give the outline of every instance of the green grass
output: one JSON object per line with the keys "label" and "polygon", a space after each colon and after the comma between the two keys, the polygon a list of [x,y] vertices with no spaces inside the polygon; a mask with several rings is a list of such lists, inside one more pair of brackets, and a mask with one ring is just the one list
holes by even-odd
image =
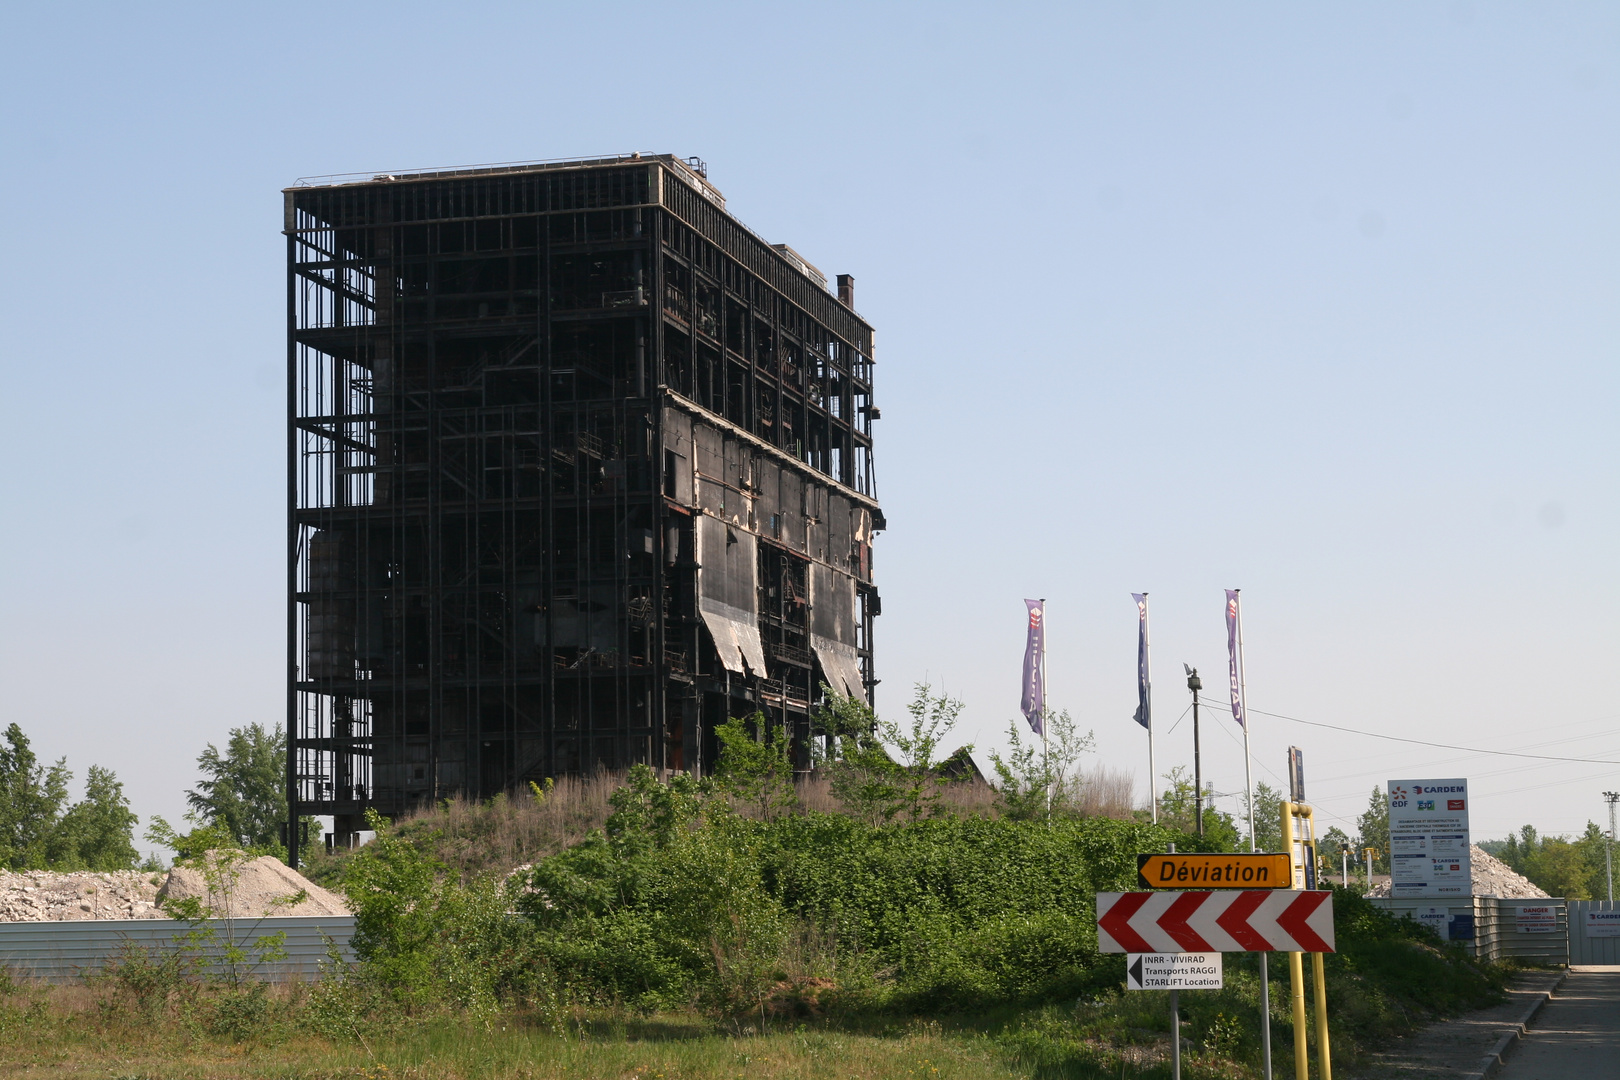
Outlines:
{"label": "green grass", "polygon": [[[326,1039],[310,1033],[307,990],[276,991],[254,1004],[219,988],[191,987],[153,1007],[106,981],[87,986],[13,988],[0,996],[0,1076],[27,1078],[259,1078],[285,1080],[416,1078],[438,1080],[720,1080],[733,1077],[768,1078],[1047,1080],[1168,1077],[1168,995],[1106,991],[1089,1000],[1027,1007],[1008,1005],[942,1016],[908,1015],[840,994],[826,1015],[789,1019],[717,1021],[694,1012],[633,1013],[627,1010],[572,1010],[549,1020],[520,1009],[495,1010],[482,1020],[470,1014],[368,1016],[352,1038]],[[1446,974],[1448,1012],[1491,1003],[1501,973],[1457,963],[1456,955],[1421,940],[1398,938],[1362,943],[1330,959],[1329,987],[1334,1063],[1347,1066],[1364,1050],[1438,1015],[1414,990],[1409,1001],[1391,995],[1388,977]],[[1258,965],[1254,956],[1227,956],[1225,989],[1181,994],[1186,1080],[1248,1080],[1259,1075]],[[1272,963],[1272,1032],[1277,1076],[1292,1070],[1286,961],[1277,956]]]}

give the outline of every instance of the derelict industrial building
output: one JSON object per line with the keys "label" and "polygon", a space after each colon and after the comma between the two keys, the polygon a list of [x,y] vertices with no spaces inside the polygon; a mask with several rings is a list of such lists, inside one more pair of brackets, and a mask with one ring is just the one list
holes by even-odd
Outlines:
{"label": "derelict industrial building", "polygon": [[306,182],[284,192],[288,272],[288,779],[294,814],[334,814],[338,835],[355,831],[367,806],[390,815],[454,794],[485,798],[535,779],[644,762],[664,770],[712,768],[717,723],[759,711],[791,732],[799,767],[806,767],[820,685],[868,699],[874,682],[872,542],[883,525],[872,474],[873,330],[854,310],[852,278],[827,279],[789,247],[767,243],[735,219],[695,158],[632,156]]}

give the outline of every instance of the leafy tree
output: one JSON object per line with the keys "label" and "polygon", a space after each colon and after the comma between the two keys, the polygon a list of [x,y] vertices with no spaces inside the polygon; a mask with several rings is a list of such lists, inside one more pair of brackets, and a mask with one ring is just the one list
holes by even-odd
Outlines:
{"label": "leafy tree", "polygon": [[1072,812],[1077,804],[1082,782],[1076,767],[1083,755],[1094,750],[1095,741],[1093,732],[1081,733],[1067,710],[1044,713],[1047,739],[1039,743],[1032,737],[1025,741],[1026,726],[1015,719],[1008,724],[1009,751],[1005,759],[995,750],[990,755],[1004,816],[1017,820],[1042,820],[1049,817],[1049,810],[1060,814]]}
{"label": "leafy tree", "polygon": [[[939,814],[942,785],[953,781],[939,773],[941,743],[954,727],[964,703],[945,694],[933,695],[927,683],[918,683],[906,708],[911,720],[907,727],[882,719],[862,700],[840,696],[824,685],[826,703],[817,713],[817,723],[831,737],[834,747],[820,762],[830,774],[832,793],[854,814],[871,823],[890,822],[901,816],[910,821]],[[971,752],[970,744],[959,749],[957,753]]]}
{"label": "leafy tree", "polygon": [[1266,852],[1280,852],[1286,850],[1282,831],[1281,814],[1282,793],[1262,780],[1256,784],[1254,795],[1256,850]]}
{"label": "leafy tree", "polygon": [[[1367,810],[1357,820],[1360,848],[1373,847],[1377,852],[1373,861],[1375,871],[1387,872],[1389,865],[1389,803],[1387,791],[1379,786],[1374,786],[1371,791]],[[1358,849],[1357,856],[1362,854]]]}
{"label": "leafy tree", "polygon": [[42,868],[49,862],[49,846],[67,797],[67,787],[71,777],[63,758],[47,769],[40,765],[28,739],[17,724],[13,723],[6,728],[0,748],[0,865],[13,869]]}
{"label": "leafy tree", "polygon": [[91,765],[84,800],[68,806],[68,788],[73,778],[64,758],[45,769],[38,761],[25,734],[15,722],[7,727],[0,745],[0,866],[16,869],[111,870],[131,868],[137,860],[131,836],[137,819],[130,811],[121,784],[111,770]]}
{"label": "leafy tree", "polygon": [[1523,825],[1517,835],[1510,834],[1505,841],[1493,843],[1494,853],[1512,868],[1551,895],[1568,899],[1586,899],[1606,895],[1607,887],[1604,863],[1605,834],[1597,824],[1589,821],[1584,833],[1573,841],[1563,836],[1541,836],[1533,825]]}
{"label": "leafy tree", "polygon": [[219,826],[244,849],[281,850],[281,826],[286,820],[286,739],[279,726],[268,731],[259,723],[231,729],[224,753],[210,743],[196,760],[204,778],[187,795],[189,821]]}
{"label": "leafy tree", "polygon": [[85,798],[70,807],[53,829],[50,844],[50,863],[54,868],[102,871],[125,870],[137,865],[138,855],[133,843],[133,831],[138,819],[130,809],[122,784],[111,770],[93,765],[88,769]]}
{"label": "leafy tree", "polygon": [[737,800],[757,809],[763,820],[770,821],[798,804],[790,755],[790,741],[783,727],[771,728],[763,714],[756,713],[751,721],[734,718],[714,729],[721,746],[716,768],[716,779],[720,789]]}
{"label": "leafy tree", "polygon": [[1349,852],[1351,856],[1350,862],[1355,863],[1355,853],[1352,839],[1338,826],[1332,826],[1318,840],[1318,853],[1330,872],[1342,872],[1343,866],[1342,853]]}
{"label": "leafy tree", "polygon": [[864,700],[839,694],[823,684],[824,703],[818,708],[815,721],[830,743],[828,748],[818,750],[817,763],[829,776],[832,793],[850,813],[871,824],[890,820],[897,811],[901,792],[898,765],[883,747],[878,734],[879,723],[876,714]]}
{"label": "leafy tree", "polygon": [[[1176,766],[1162,777],[1168,782],[1159,799],[1159,825],[1190,835],[1196,835],[1198,817],[1195,782],[1184,766]],[[1213,803],[1215,794],[1213,785],[1206,785],[1203,803],[1203,815],[1205,843],[1220,851],[1237,851],[1240,845],[1240,834],[1236,823],[1230,814],[1216,809]]]}

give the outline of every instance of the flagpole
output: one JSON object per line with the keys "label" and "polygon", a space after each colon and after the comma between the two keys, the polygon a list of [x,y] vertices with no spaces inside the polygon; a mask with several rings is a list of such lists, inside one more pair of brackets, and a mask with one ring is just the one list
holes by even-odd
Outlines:
{"label": "flagpole", "polygon": [[[1239,695],[1243,709],[1246,793],[1250,831],[1250,853],[1257,851],[1255,820],[1254,791],[1252,781],[1252,755],[1250,751],[1249,716],[1246,691],[1246,667],[1242,633],[1241,588],[1233,592],[1238,595],[1236,618],[1237,653]],[[1268,957],[1265,952],[1259,954],[1260,978],[1263,1073],[1265,1080],[1273,1080],[1270,1030]]]}
{"label": "flagpole", "polygon": [[1245,759],[1246,796],[1247,800],[1250,831],[1250,847],[1252,853],[1256,850],[1255,823],[1255,813],[1252,778],[1252,757],[1249,744],[1249,715],[1247,707],[1245,662],[1242,631],[1242,622],[1240,589],[1233,592],[1239,594],[1236,618],[1238,673],[1239,679],[1239,696],[1242,703]]}
{"label": "flagpole", "polygon": [[1150,802],[1151,820],[1153,824],[1157,824],[1156,774],[1153,725],[1151,719],[1151,657],[1150,626],[1148,610],[1148,592],[1143,592],[1143,632],[1145,671],[1148,688],[1148,733]]}
{"label": "flagpole", "polygon": [[1046,774],[1046,821],[1050,825],[1053,797],[1053,779],[1050,769],[1049,746],[1049,729],[1050,711],[1048,706],[1047,673],[1047,626],[1044,608],[1045,598],[1040,598],[1041,608],[1041,651],[1039,659],[1039,672],[1041,683],[1041,708],[1043,751],[1043,770]]}

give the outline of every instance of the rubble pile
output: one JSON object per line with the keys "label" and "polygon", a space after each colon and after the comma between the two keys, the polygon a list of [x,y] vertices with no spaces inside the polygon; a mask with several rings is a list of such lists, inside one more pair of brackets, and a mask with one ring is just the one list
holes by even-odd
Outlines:
{"label": "rubble pile", "polygon": [[75,921],[111,919],[160,919],[166,916],[155,906],[163,874],[135,872],[71,872],[33,871],[13,872],[0,870],[0,922]]}
{"label": "rubble pile", "polygon": [[[161,905],[167,899],[198,898],[213,917],[254,918],[266,916],[337,916],[350,914],[344,898],[315,884],[272,857],[265,856],[240,863],[225,872],[232,881],[227,893],[210,896],[206,878],[198,869],[180,866],[168,872],[68,872],[48,871],[0,872],[0,922],[35,922],[174,918]],[[297,903],[288,902],[301,891],[306,895]]]}
{"label": "rubble pile", "polygon": [[[174,867],[157,895],[160,901],[197,897],[214,917],[253,918],[268,916],[342,916],[350,913],[343,898],[315,884],[274,857],[262,856],[228,868],[220,877],[228,876],[233,879],[228,890],[211,895],[206,878],[201,871],[188,867]],[[289,903],[301,890],[306,895],[298,903]]]}
{"label": "rubble pile", "polygon": [[[1548,894],[1504,863],[1476,845],[1470,848],[1473,895],[1511,899],[1548,898]],[[1392,893],[1388,880],[1375,884],[1367,895],[1374,897],[1388,897]]]}

